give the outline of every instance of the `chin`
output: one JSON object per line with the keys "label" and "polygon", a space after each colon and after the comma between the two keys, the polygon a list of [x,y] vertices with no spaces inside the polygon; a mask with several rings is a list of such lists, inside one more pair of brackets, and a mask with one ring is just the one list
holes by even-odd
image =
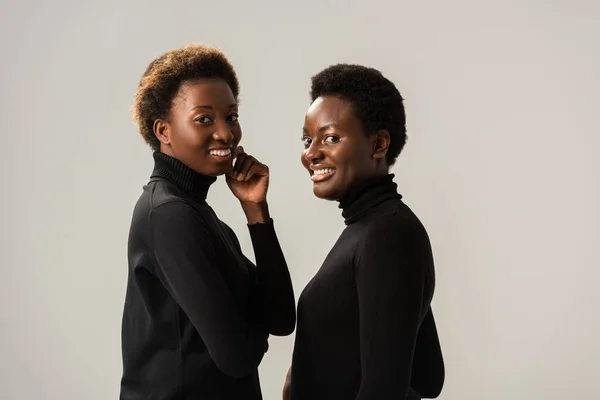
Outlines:
{"label": "chin", "polygon": [[329,186],[331,185],[317,184],[313,184],[313,193],[317,198],[331,201],[335,201],[339,200],[340,196],[338,196],[337,192],[334,187]]}
{"label": "chin", "polygon": [[194,169],[196,172],[202,175],[207,176],[216,177],[224,175],[228,173],[231,169],[227,170],[225,170],[221,168],[213,168],[209,169],[207,168],[203,168],[201,169]]}
{"label": "chin", "polygon": [[218,165],[213,165],[212,168],[206,170],[203,174],[205,175],[217,177],[220,176],[230,173],[232,171],[233,167],[232,165],[220,165],[216,164]]}
{"label": "chin", "polygon": [[215,176],[221,176],[227,174],[231,172],[233,168],[231,167],[227,168],[222,168],[217,171],[214,175]]}

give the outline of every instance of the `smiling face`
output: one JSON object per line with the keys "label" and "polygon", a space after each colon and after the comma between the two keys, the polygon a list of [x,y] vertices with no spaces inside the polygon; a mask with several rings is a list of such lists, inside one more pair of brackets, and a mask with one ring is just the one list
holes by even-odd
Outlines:
{"label": "smiling face", "polygon": [[198,173],[210,176],[218,176],[230,172],[232,168],[232,151],[240,142],[242,134],[238,119],[238,107],[237,102],[229,86],[225,81],[218,79],[204,79],[183,84],[174,98],[168,120],[156,120],[154,124],[154,133],[161,143],[160,148],[162,152],[179,160]]}
{"label": "smiling face", "polygon": [[305,147],[301,159],[303,165],[309,172],[313,185],[313,192],[317,197],[330,200],[338,200],[344,196],[353,185],[376,175],[387,173],[388,169],[385,159],[385,154],[389,145],[389,133],[383,131],[370,135],[366,135],[360,122],[353,112],[351,103],[341,98],[333,96],[323,96],[316,99],[312,104],[306,114],[302,139]]}

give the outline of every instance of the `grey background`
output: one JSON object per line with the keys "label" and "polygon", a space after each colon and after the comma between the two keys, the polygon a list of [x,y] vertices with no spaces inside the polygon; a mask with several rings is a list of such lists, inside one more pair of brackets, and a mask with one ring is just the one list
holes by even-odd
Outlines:
{"label": "grey background", "polygon": [[[241,81],[243,146],[271,167],[270,207],[292,272],[297,296],[315,272],[344,225],[336,205],[313,198],[310,181],[299,163],[301,126],[308,104],[309,76],[335,62],[359,62],[378,68],[396,83],[406,99],[409,141],[394,170],[406,202],[419,214],[431,234],[437,265],[438,285],[434,302],[447,368],[447,383],[440,399],[599,399],[600,273],[600,185],[599,139],[600,3],[593,1],[330,1],[210,1],[27,1],[3,0],[0,7],[0,115],[2,124],[1,189],[1,269],[0,394],[1,399],[69,399],[104,400],[117,398],[120,374],[120,323],[126,276],[126,242],[132,207],[152,168],[151,154],[137,133],[129,111],[139,77],[151,59],[169,49],[197,41],[222,48],[236,67]],[[278,399],[293,346],[293,336],[273,339],[260,371],[266,400]],[[208,197],[219,214],[238,234],[248,255],[253,256],[242,212],[221,179]]]}

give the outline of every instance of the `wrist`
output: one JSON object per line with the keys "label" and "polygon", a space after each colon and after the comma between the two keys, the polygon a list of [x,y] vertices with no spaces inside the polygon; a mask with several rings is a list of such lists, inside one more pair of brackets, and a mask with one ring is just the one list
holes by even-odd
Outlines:
{"label": "wrist", "polygon": [[249,225],[258,224],[256,223],[264,224],[270,222],[270,216],[267,201],[257,203],[253,202],[241,202],[242,208],[246,216],[247,221]]}

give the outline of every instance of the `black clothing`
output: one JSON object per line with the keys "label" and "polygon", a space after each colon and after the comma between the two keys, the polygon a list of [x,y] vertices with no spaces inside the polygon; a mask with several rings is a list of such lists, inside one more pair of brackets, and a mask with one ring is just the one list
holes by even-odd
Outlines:
{"label": "black clothing", "polygon": [[240,399],[257,400],[262,398],[257,369],[267,348],[268,334],[287,335],[293,332],[295,321],[295,302],[289,272],[272,223],[248,225],[258,266],[251,263],[242,253],[237,237],[231,229],[217,217],[205,200],[209,187],[217,178],[200,175],[176,159],[155,151],[155,169],[134,209],[128,245],[129,273],[122,326],[123,375],[121,382],[120,400],[154,399],[159,400],[211,400]]}
{"label": "black clothing", "polygon": [[336,400],[419,399],[423,396],[437,397],[444,380],[443,362],[430,304],[434,293],[435,277],[431,245],[425,229],[413,212],[403,203],[390,174],[373,178],[355,186],[346,197],[340,200],[340,207],[347,226],[326,258],[320,269],[301,294],[298,306],[298,321],[292,367],[291,400]]}

